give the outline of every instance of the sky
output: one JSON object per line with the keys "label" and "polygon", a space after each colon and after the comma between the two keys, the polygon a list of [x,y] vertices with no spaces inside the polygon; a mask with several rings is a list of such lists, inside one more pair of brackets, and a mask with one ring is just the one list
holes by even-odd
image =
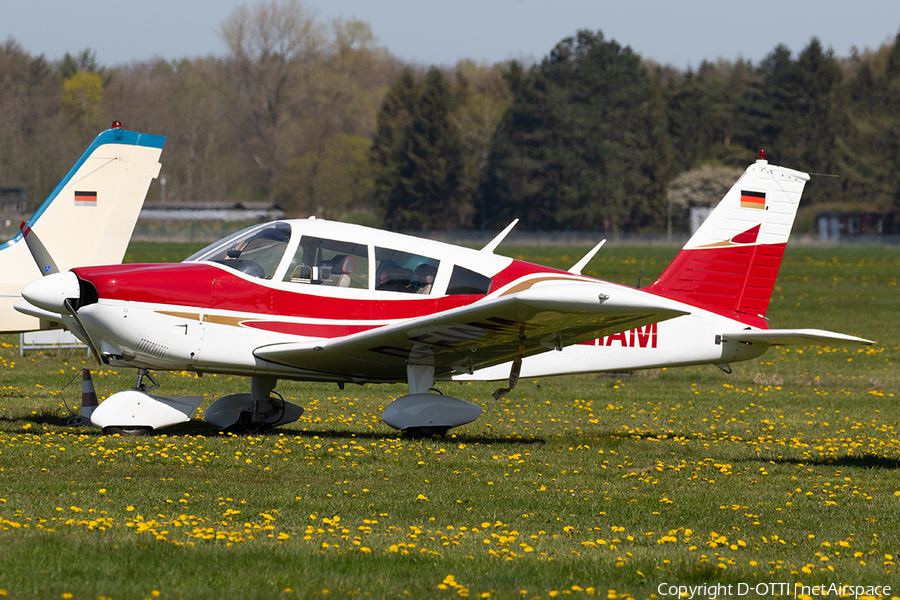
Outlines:
{"label": "sky", "polygon": [[[850,56],[852,48],[871,49],[892,41],[900,29],[900,3],[896,0],[782,0],[775,2],[712,0],[330,0],[304,0],[322,22],[339,17],[369,22],[379,43],[400,59],[424,65],[452,65],[462,59],[493,63],[510,59],[541,60],[559,41],[581,29],[601,30],[609,38],[647,58],[682,69],[698,67],[703,60],[745,58],[757,63],[782,42],[797,55],[815,35],[839,57]],[[223,55],[228,53],[220,35],[222,22],[240,5],[253,6],[257,0],[156,0],[140,2],[113,0],[0,0],[0,43],[12,36],[27,52],[54,60],[91,48],[102,66],[113,66],[160,57],[170,59]]]}

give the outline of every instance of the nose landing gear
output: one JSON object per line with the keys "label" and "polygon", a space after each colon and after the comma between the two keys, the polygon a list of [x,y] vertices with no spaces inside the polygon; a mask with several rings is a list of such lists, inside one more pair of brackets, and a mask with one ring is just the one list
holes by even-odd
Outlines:
{"label": "nose landing gear", "polygon": [[[159,388],[159,384],[147,370],[139,369],[136,388],[119,392],[109,397],[96,408],[91,416],[92,424],[102,428],[105,434],[138,435],[151,433],[153,430],[189,421],[203,400],[202,396],[165,397],[152,395],[146,392]],[[145,377],[153,383],[148,387],[144,382]]]}

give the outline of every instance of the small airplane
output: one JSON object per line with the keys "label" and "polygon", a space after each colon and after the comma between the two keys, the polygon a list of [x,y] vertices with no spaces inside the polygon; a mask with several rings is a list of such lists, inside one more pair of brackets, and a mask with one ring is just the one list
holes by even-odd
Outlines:
{"label": "small airplane", "polygon": [[[604,243],[600,243],[567,272],[494,254],[515,221],[480,251],[360,226],[315,219],[280,221],[253,226],[218,241],[180,263],[82,267],[42,278],[28,285],[16,310],[37,317],[62,322],[89,346],[100,364],[139,369],[136,388],[111,395],[92,413],[92,422],[110,432],[139,433],[189,420],[201,398],[150,396],[157,386],[150,370],[182,370],[250,376],[250,392],[218,398],[205,412],[206,420],[223,429],[253,432],[295,421],[304,410],[274,393],[278,379],[346,383],[406,382],[410,391],[387,406],[381,416],[386,424],[409,434],[433,435],[476,420],[483,409],[469,402],[429,392],[436,382],[464,378],[507,380],[495,398],[512,390],[521,374],[549,374],[696,363],[724,364],[757,356],[772,344],[838,341],[868,344],[869,340],[818,330],[768,330],[764,315],[808,174],[768,164],[762,153],[654,284],[641,290],[581,275],[581,271]],[[613,365],[604,354],[605,350],[629,348]]]}
{"label": "small airplane", "polygon": [[158,161],[165,140],[162,136],[126,131],[116,120],[110,129],[100,133],[34,214],[21,226],[20,231],[14,238],[0,245],[0,333],[24,332],[51,328],[51,321],[15,311],[13,306],[22,300],[21,291],[27,284],[44,275],[51,275],[78,266],[120,263],[124,255],[151,181],[158,175],[161,166]]}

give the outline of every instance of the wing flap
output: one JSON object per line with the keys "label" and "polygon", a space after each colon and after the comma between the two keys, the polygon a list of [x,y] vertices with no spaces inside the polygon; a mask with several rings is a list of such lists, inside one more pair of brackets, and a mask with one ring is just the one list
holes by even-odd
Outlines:
{"label": "wing flap", "polygon": [[524,357],[686,314],[678,303],[634,289],[601,282],[540,283],[520,292],[504,295],[433,315],[412,319],[340,338],[273,344],[257,348],[253,354],[263,360],[352,381],[389,381],[406,380],[406,364],[434,365],[437,378],[447,377],[454,372],[466,372]]}

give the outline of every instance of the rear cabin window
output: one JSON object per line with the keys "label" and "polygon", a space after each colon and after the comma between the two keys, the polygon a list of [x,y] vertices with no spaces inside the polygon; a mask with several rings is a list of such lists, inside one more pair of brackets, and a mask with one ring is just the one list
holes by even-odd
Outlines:
{"label": "rear cabin window", "polygon": [[440,261],[423,256],[391,249],[375,247],[376,273],[375,290],[392,291],[415,294],[430,294]]}
{"label": "rear cabin window", "polygon": [[307,236],[303,236],[285,275],[285,281],[293,283],[302,283],[329,286],[368,289],[368,247],[363,244]]}
{"label": "rear cabin window", "polygon": [[454,265],[447,291],[447,295],[472,295],[470,294],[484,295],[488,293],[492,283],[492,279],[468,269]]}

